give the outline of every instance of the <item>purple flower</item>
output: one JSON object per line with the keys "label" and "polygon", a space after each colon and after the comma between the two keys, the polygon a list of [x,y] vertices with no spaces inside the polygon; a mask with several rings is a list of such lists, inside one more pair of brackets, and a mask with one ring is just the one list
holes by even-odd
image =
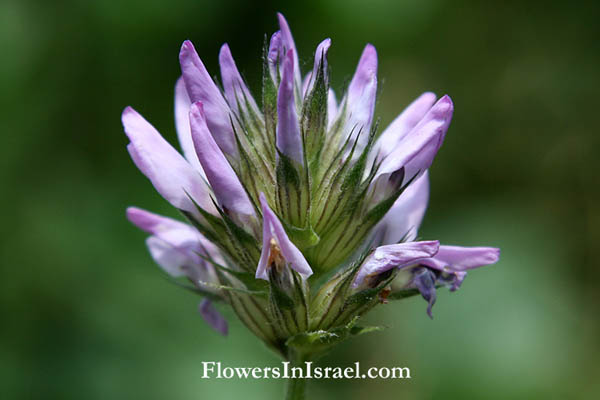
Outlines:
{"label": "purple flower", "polygon": [[193,44],[189,41],[185,41],[182,46],[179,57],[184,81],[192,104],[199,101],[203,103],[207,119],[207,124],[210,130],[215,136],[215,140],[223,152],[232,156],[237,157],[237,149],[231,120],[230,109],[221,92],[211,78],[195,50]]}
{"label": "purple flower", "polygon": [[130,142],[127,148],[135,164],[152,183],[159,193],[176,208],[198,215],[197,208],[194,201],[205,210],[216,215],[216,210],[209,198],[210,190],[203,179],[199,170],[195,169],[166,141],[162,137],[155,128],[133,109],[129,107],[123,111],[122,120],[125,130]]}
{"label": "purple flower", "polygon": [[216,143],[208,128],[202,102],[196,102],[191,107],[189,115],[193,142],[199,159],[204,171],[211,186],[220,205],[227,214],[231,213],[242,218],[241,220],[247,222],[247,219],[241,216],[255,216],[254,208],[246,192],[234,171]]}
{"label": "purple flower", "polygon": [[228,333],[228,323],[224,318],[216,309],[211,301],[206,298],[204,298],[199,305],[198,310],[201,315],[210,326],[216,331],[220,333],[226,337]]}
{"label": "purple flower", "polygon": [[[327,71],[327,54],[328,50],[331,45],[331,39],[327,38],[320,43],[317,47],[315,53],[313,70],[308,74],[304,80],[303,85],[303,96],[305,97],[311,92],[314,87],[320,69],[323,71]],[[324,76],[326,86],[328,83],[328,76],[326,73]],[[334,96],[333,90],[329,92]]]}
{"label": "purple flower", "polygon": [[175,91],[175,103],[174,107],[175,111],[175,122],[178,139],[180,143],[185,158],[191,165],[195,169],[206,179],[204,172],[201,166],[193,144],[190,127],[189,112],[191,104],[183,78],[180,77],[176,82]]}
{"label": "purple flower", "polygon": [[267,59],[270,76],[273,82],[279,82],[281,73],[279,67],[280,64],[283,59],[285,54],[284,49],[282,42],[282,36],[280,31],[276,31],[271,37],[268,51],[267,55]]}
{"label": "purple flower", "polygon": [[434,158],[441,146],[452,117],[453,109],[453,104],[449,96],[444,95],[409,132],[401,136],[390,153],[383,160],[373,180],[372,189],[375,199],[382,199],[411,179],[425,172],[431,165]]}
{"label": "purple flower", "polygon": [[[211,258],[214,262],[222,263],[223,259],[215,246],[189,225],[134,207],[128,207],[127,216],[130,221],[141,229],[151,234],[146,241],[149,251],[156,263],[160,266],[170,275],[174,277],[185,276],[197,286],[206,292],[217,293],[210,285],[219,283],[212,265],[202,257]],[[201,304],[201,314],[214,329],[223,334],[227,334],[227,323],[211,304],[206,297]]]}
{"label": "purple flower", "polygon": [[369,278],[373,278],[395,268],[401,268],[410,265],[415,264],[420,260],[434,256],[438,252],[439,245],[439,241],[424,241],[422,242],[411,242],[388,245],[378,247],[371,255],[366,258],[355,276],[352,286],[356,288],[363,284]]}
{"label": "purple flower", "polygon": [[428,303],[427,313],[432,319],[432,308],[436,300],[436,286],[442,285],[449,286],[451,291],[457,290],[465,279],[468,270],[496,263],[498,261],[500,251],[498,248],[484,247],[474,247],[440,246],[439,250],[435,256],[425,259],[419,261],[419,266],[412,269],[412,280],[407,284],[406,288],[414,287],[419,290],[422,296]]}
{"label": "purple flower", "polygon": [[262,252],[256,270],[256,278],[261,279],[268,280],[268,276],[267,269],[270,267],[269,260],[273,255],[274,251],[280,252],[286,263],[305,278],[313,274],[312,270],[301,252],[290,240],[283,226],[268,204],[264,195],[261,192],[260,199],[263,216]]}
{"label": "purple flower", "polygon": [[299,90],[301,86],[301,78],[299,61],[297,52],[295,44],[288,24],[284,17],[281,13],[277,14],[280,27],[282,55],[287,54],[291,49],[293,67],[294,83],[297,90]]}
{"label": "purple flower", "polygon": [[429,259],[423,260],[421,264],[439,272],[454,275],[457,279],[453,281],[452,290],[455,290],[459,288],[468,270],[496,263],[499,259],[500,251],[498,248],[486,247],[465,247],[442,245],[435,256]]}
{"label": "purple flower", "polygon": [[407,287],[415,287],[420,293],[423,298],[428,302],[427,313],[430,318],[433,318],[432,312],[432,308],[437,299],[436,286],[438,279],[435,273],[431,270],[427,268],[415,267],[412,271],[413,276],[411,282]]}
{"label": "purple flower", "polygon": [[429,192],[429,177],[426,170],[423,175],[409,185],[409,186],[399,197],[375,229],[376,242],[383,244],[390,244],[397,243],[401,241],[413,241],[417,236],[418,229],[423,219],[428,204]]}
{"label": "purple flower", "polygon": [[136,225],[150,234],[146,242],[153,258],[170,276],[191,281],[196,292],[205,296],[198,311],[213,328],[226,335],[227,323],[211,304],[214,299],[225,302],[252,332],[285,357],[290,355],[291,338],[307,345],[307,353],[322,351],[306,343],[328,343],[332,337],[350,337],[355,320],[390,294],[397,298],[418,293],[428,302],[428,315],[436,300],[436,289],[444,285],[456,291],[470,269],[495,263],[499,256],[498,248],[441,246],[437,240],[417,240],[429,199],[429,169],[442,145],[453,114],[454,104],[447,94],[439,99],[431,91],[421,94],[379,134],[374,123],[378,61],[374,45],[366,44],[346,92],[336,94],[329,86],[328,52],[333,42],[328,38],[318,44],[307,71],[301,71],[298,52],[287,21],[278,13],[279,30],[272,35],[264,58],[260,105],[239,72],[227,43],[219,51],[220,82],[214,82],[190,41],[184,41],[179,53],[182,75],[175,85],[175,125],[183,156],[177,151],[144,119],[129,106],[121,118],[130,143],[126,146],[135,164],[166,200],[181,211],[188,224],[129,207],[127,217]]}
{"label": "purple flower", "polygon": [[424,93],[410,104],[382,133],[375,144],[372,154],[377,156],[378,161],[386,158],[390,153],[421,120],[431,108],[435,102],[436,98],[435,94],[430,92]]}
{"label": "purple flower", "polygon": [[303,149],[299,123],[296,108],[294,90],[294,50],[289,50],[283,60],[283,71],[278,93],[277,106],[278,117],[276,133],[276,141],[278,149],[285,155],[299,164],[303,166]]}
{"label": "purple flower", "polygon": [[373,119],[377,89],[377,54],[374,46],[368,44],[363,51],[356,70],[348,88],[346,96],[342,101],[338,118],[344,118],[343,131],[343,138],[350,136],[357,142],[358,151],[360,151],[366,146],[370,133],[371,124]]}
{"label": "purple flower", "polygon": [[235,63],[228,45],[224,44],[221,48],[219,55],[219,61],[221,72],[221,76],[223,83],[224,96],[232,110],[239,115],[247,113],[251,111],[256,115],[260,115],[260,110],[240,74]]}

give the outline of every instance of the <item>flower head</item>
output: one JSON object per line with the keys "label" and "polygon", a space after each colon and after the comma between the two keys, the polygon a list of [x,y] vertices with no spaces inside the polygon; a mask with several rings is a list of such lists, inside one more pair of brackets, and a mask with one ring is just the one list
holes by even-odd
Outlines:
{"label": "flower head", "polygon": [[304,346],[302,351],[316,353],[336,342],[332,337],[343,338],[357,332],[354,321],[376,305],[419,292],[428,303],[428,314],[436,299],[436,288],[447,285],[453,291],[460,287],[468,270],[498,261],[498,249],[483,247],[469,248],[441,245],[436,240],[416,241],[429,198],[429,169],[445,138],[455,108],[450,97],[423,93],[380,133],[374,121],[377,88],[377,53],[373,44],[366,45],[347,89],[339,100],[331,88],[327,55],[333,42],[325,38],[316,48],[311,68],[302,80],[299,58],[287,21],[278,13],[279,30],[272,35],[264,53],[262,101],[257,103],[238,69],[228,44],[222,46],[219,55],[221,83],[214,82],[190,41],[183,42],[179,56],[182,74],[175,87],[175,112],[177,133],[184,155],[180,154],[145,120],[129,106],[123,113],[123,124],[130,143],[127,147],[136,166],[146,175],[159,193],[185,216],[186,224],[130,207],[126,213],[132,222],[151,235],[147,241],[152,257],[171,276],[188,278],[195,290],[206,298],[199,307],[201,315],[219,332],[226,333],[227,325],[211,303],[216,300],[228,304],[251,331],[284,356],[295,346]]}

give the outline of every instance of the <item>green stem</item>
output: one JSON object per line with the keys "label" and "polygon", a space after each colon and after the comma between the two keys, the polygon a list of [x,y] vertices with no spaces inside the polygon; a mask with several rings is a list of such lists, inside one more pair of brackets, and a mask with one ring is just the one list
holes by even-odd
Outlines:
{"label": "green stem", "polygon": [[[306,378],[289,378],[288,381],[286,391],[286,400],[304,400],[305,398]],[[308,361],[308,357],[295,351],[290,349],[288,355],[288,359],[290,362],[290,369],[296,367],[302,368],[304,370],[305,366],[304,362]]]}

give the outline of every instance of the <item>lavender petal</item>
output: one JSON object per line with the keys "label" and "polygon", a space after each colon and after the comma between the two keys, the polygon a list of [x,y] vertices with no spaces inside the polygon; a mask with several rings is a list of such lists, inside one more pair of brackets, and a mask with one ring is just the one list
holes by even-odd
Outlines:
{"label": "lavender petal", "polygon": [[263,216],[263,239],[261,255],[256,272],[256,278],[259,279],[269,280],[268,276],[267,265],[271,248],[271,241],[275,240],[281,250],[283,257],[290,266],[304,278],[313,274],[312,270],[301,252],[290,240],[281,223],[275,214],[270,208],[263,193],[260,193],[260,199]]}
{"label": "lavender petal", "polygon": [[191,101],[192,103],[200,101],[204,104],[207,120],[207,125],[215,140],[223,152],[233,157],[237,157],[237,146],[232,125],[229,106],[203,64],[190,41],[185,41],[182,46],[179,57],[184,81]]}
{"label": "lavender petal", "polygon": [[277,148],[286,156],[290,158],[299,164],[303,166],[303,150],[300,126],[296,109],[293,82],[293,50],[289,50],[283,61],[283,71],[281,83],[279,87],[277,103],[278,116],[276,132],[276,140]]}
{"label": "lavender petal", "polygon": [[198,211],[194,201],[209,213],[218,214],[209,197],[209,189],[199,172],[192,167],[158,132],[158,131],[131,107],[127,107],[122,114],[122,120],[126,134],[131,141],[127,147],[134,162],[144,175],[148,178],[159,193],[175,207],[197,215]]}
{"label": "lavender petal", "polygon": [[198,310],[200,314],[209,325],[217,332],[223,335],[223,336],[227,336],[228,332],[228,324],[224,317],[218,312],[210,300],[205,297],[199,305]]}
{"label": "lavender petal", "polygon": [[378,247],[372,254],[368,256],[359,269],[354,279],[352,286],[355,288],[362,284],[366,278],[378,275],[388,271],[394,268],[399,268],[418,263],[420,260],[431,257],[437,253],[439,246],[439,241],[423,241],[419,242],[411,242],[388,245]]}
{"label": "lavender petal", "polygon": [[198,157],[218,201],[220,206],[226,211],[231,211],[238,214],[247,215],[255,215],[254,208],[245,190],[231,166],[221,151],[215,140],[211,134],[207,125],[206,117],[201,102],[197,102],[191,105],[190,114],[190,118],[192,137]]}

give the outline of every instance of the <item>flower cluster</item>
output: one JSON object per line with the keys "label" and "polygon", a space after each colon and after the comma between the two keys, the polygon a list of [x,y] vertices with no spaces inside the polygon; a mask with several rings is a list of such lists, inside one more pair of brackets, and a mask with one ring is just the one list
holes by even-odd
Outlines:
{"label": "flower cluster", "polygon": [[130,142],[127,148],[134,162],[161,195],[186,217],[186,224],[136,208],[126,210],[130,221],[151,235],[146,241],[153,259],[170,275],[189,279],[189,287],[204,297],[199,309],[206,321],[219,332],[226,334],[228,325],[212,303],[227,303],[249,329],[271,347],[286,357],[291,347],[315,354],[338,340],[365,331],[354,325],[357,319],[378,304],[420,293],[427,302],[429,316],[439,287],[460,288],[468,270],[498,261],[499,249],[483,247],[470,248],[440,245],[438,241],[417,241],[417,231],[426,210],[429,192],[428,170],[445,137],[453,112],[453,103],[447,95],[437,99],[433,93],[424,93],[405,109],[382,133],[373,119],[377,89],[377,54],[372,44],[365,47],[353,77],[339,102],[330,86],[327,55],[332,41],[325,39],[316,48],[312,70],[302,77],[298,56],[288,24],[282,15],[278,15],[280,30],[274,33],[265,49],[261,101],[257,103],[238,70],[228,46],[223,44],[219,56],[221,86],[214,82],[189,40],[183,43],[179,57],[182,74],[175,87],[175,120],[183,157],[142,116],[128,106],[123,113],[122,122]]}

